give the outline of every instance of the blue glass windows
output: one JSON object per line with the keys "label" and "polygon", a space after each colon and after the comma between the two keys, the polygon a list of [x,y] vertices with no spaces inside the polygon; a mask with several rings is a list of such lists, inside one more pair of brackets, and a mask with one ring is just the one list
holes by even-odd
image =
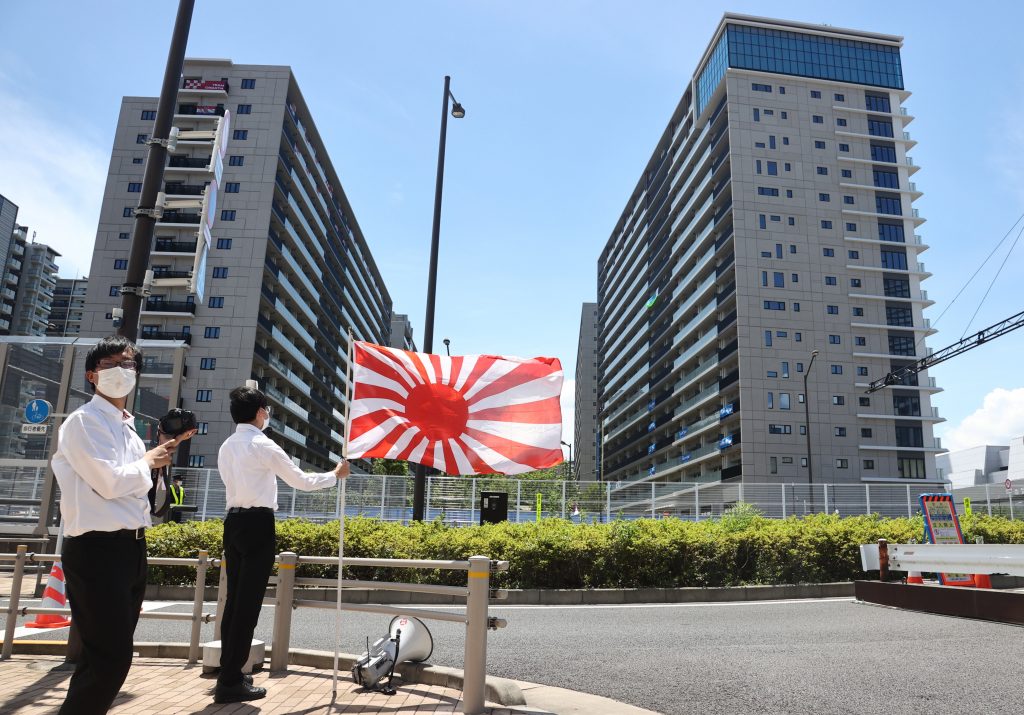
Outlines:
{"label": "blue glass windows", "polygon": [[772,92],[772,86],[767,84],[752,83],[751,88],[752,91],[756,91],[770,93]]}
{"label": "blue glass windows", "polygon": [[871,143],[871,161],[892,163],[896,163],[896,157],[895,146],[890,144]]}
{"label": "blue glass windows", "polygon": [[901,201],[899,195],[882,194],[880,193],[876,195],[876,212],[880,214],[897,215],[902,215],[902,210]]}
{"label": "blue glass windows", "polygon": [[884,120],[868,119],[868,133],[873,136],[894,137],[892,121]]}
{"label": "blue glass windows", "polygon": [[880,221],[878,225],[878,236],[879,240],[892,242],[905,243],[905,237],[903,223],[892,223]]}
{"label": "blue glass windows", "polygon": [[873,176],[874,186],[877,187],[899,189],[899,179],[897,171],[885,170],[874,169]]}
{"label": "blue glass windows", "polygon": [[865,97],[867,110],[878,112],[891,113],[891,106],[889,96],[885,95],[867,92]]}

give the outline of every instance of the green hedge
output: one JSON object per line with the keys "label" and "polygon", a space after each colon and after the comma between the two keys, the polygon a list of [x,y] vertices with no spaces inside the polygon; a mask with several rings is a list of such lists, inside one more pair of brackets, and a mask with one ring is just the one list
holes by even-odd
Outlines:
{"label": "green hedge", "polygon": [[[747,514],[696,523],[675,519],[619,521],[608,524],[574,524],[561,519],[454,528],[437,521],[407,526],[365,518],[347,519],[345,553],[347,557],[462,559],[478,554],[509,561],[511,570],[496,577],[497,588],[636,588],[832,582],[862,578],[858,546],[884,537],[897,544],[923,539],[922,518],[887,519],[876,516],[845,517],[818,515],[778,520]],[[147,533],[150,556],[195,556],[202,547],[215,557],[222,554],[222,522],[212,521],[159,525]],[[320,524],[294,519],[277,522],[277,551],[293,551],[301,555],[337,556],[339,522]],[[982,535],[986,543],[1024,543],[1024,522],[977,515],[961,518],[966,540]],[[393,569],[346,568],[346,578],[449,584],[465,583],[464,573],[445,571],[404,571],[398,579]],[[184,567],[152,567],[149,581],[162,584],[193,584],[195,569]],[[299,576],[335,577],[335,567],[300,565]],[[206,583],[217,584],[218,572],[211,568]]]}

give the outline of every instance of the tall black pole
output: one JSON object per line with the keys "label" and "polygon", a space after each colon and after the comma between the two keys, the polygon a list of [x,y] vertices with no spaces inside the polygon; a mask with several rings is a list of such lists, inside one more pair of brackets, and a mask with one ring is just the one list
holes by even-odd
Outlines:
{"label": "tall black pole", "polygon": [[[817,349],[811,353],[811,359],[804,373],[804,393],[805,415],[805,428],[807,451],[807,461],[809,486],[813,486],[813,472],[811,448],[811,442],[809,416],[809,408],[810,396],[808,392],[808,378],[814,361],[818,354]],[[811,499],[813,505],[813,493]]]}
{"label": "tall black pole", "polygon": [[[133,341],[137,339],[142,300],[142,288],[149,263],[156,221],[154,215],[136,214],[126,277],[121,294],[121,304],[122,316],[118,334]],[[171,41],[152,136],[153,140],[166,140],[170,134],[194,6],[194,0],[179,0],[179,6]],[[138,208],[146,210],[154,208],[162,184],[167,152],[165,145],[153,141],[149,146],[143,183]]]}
{"label": "tall black pole", "polygon": [[[445,76],[442,109],[433,218],[424,335],[422,351],[426,353],[432,353],[437,268],[445,154],[447,119],[450,90],[450,76]],[[417,464],[415,472],[414,489],[413,520],[423,521],[425,514],[426,468],[421,464]]]}

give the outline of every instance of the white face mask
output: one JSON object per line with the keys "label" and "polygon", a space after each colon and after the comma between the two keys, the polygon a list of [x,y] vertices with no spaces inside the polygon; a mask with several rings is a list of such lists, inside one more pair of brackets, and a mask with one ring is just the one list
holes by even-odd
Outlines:
{"label": "white face mask", "polygon": [[266,431],[270,425],[270,413],[269,409],[264,408],[267,414],[267,416],[265,420],[260,428],[262,431]]}
{"label": "white face mask", "polygon": [[135,388],[137,375],[135,371],[119,367],[112,367],[97,372],[98,379],[96,384],[97,388],[102,394],[112,398],[119,399],[127,396]]}

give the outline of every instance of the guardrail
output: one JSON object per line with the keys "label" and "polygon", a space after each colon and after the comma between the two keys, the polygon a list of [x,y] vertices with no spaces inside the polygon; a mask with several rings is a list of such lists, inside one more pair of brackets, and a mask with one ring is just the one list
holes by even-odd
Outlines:
{"label": "guardrail", "polygon": [[[509,561],[493,561],[485,556],[474,556],[464,561],[354,558],[343,558],[343,567],[404,568],[467,571],[467,586],[451,586],[342,579],[342,589],[372,589],[446,595],[466,598],[466,612],[462,614],[408,607],[398,608],[375,604],[340,604],[342,610],[395,615],[406,615],[465,624],[463,711],[469,715],[484,712],[486,675],[486,631],[507,626],[506,620],[488,616],[489,599],[507,597],[506,591],[490,590],[490,574],[509,569]],[[292,613],[295,608],[337,609],[337,603],[296,598],[296,587],[312,586],[337,588],[338,579],[296,578],[296,567],[302,564],[337,565],[339,559],[332,557],[301,556],[293,552],[283,552],[274,559],[278,565],[270,668],[272,672],[286,670],[288,661]],[[200,551],[197,558],[148,557],[149,566],[193,566],[197,569],[192,614],[143,612],[139,618],[186,621],[191,623],[188,663],[195,664],[199,659],[200,624],[215,621],[215,639],[220,639],[220,615],[227,598],[226,569],[220,568],[216,613],[203,613],[203,596],[207,569],[222,566],[222,559],[211,559],[207,551]],[[61,555],[31,553],[23,543],[14,554],[0,554],[0,562],[14,562],[14,569],[4,637],[0,660],[11,658],[17,617],[37,614],[70,615],[69,608],[23,607],[20,603],[21,587],[26,564],[60,561]]]}
{"label": "guardrail", "polygon": [[983,574],[1005,574],[1024,577],[1024,544],[890,544],[883,538],[878,543],[861,545],[860,550],[863,571],[879,570],[883,581],[889,569],[901,571]]}

